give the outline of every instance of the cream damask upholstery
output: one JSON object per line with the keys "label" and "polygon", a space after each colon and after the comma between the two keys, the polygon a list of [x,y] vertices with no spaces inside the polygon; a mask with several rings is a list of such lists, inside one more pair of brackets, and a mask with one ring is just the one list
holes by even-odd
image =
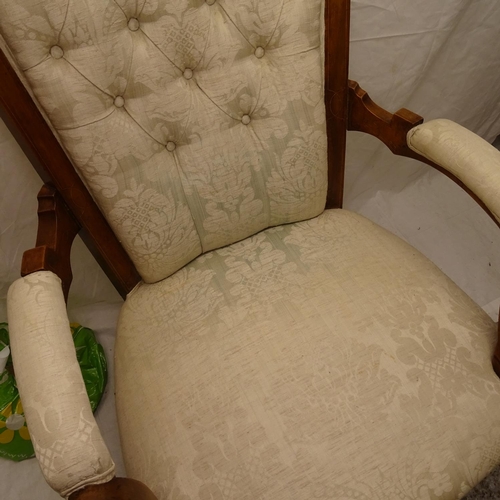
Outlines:
{"label": "cream damask upholstery", "polygon": [[427,122],[411,130],[408,135],[408,144],[411,149],[445,168],[466,185],[490,210],[496,219],[500,223],[500,154],[498,150],[480,137],[461,126],[449,120],[440,119]]}
{"label": "cream damask upholstery", "polygon": [[141,284],[128,297],[120,316],[116,348],[117,406],[122,444],[128,475],[147,483],[161,500],[311,500],[348,499],[455,500],[461,497],[500,461],[500,381],[490,365],[496,338],[496,324],[433,264],[406,243],[358,215],[344,210],[331,210],[310,221],[270,229],[234,245],[201,256],[168,279],[153,285]]}
{"label": "cream damask upholstery", "polygon": [[[358,215],[342,210],[324,211],[327,183],[323,58],[323,0],[1,0],[0,5],[0,39],[144,280],[128,296],[121,313],[116,346],[116,378],[119,425],[128,475],[146,483],[163,500],[394,500],[457,500],[500,462],[500,382],[490,365],[497,331],[489,317],[440,271],[413,248]],[[15,282],[8,296],[14,361],[31,434],[44,475],[62,497],[83,486],[110,480],[114,467],[91,413],[72,344],[60,283],[53,273],[42,272]],[[473,157],[484,145],[447,122],[432,122],[410,131],[408,142],[413,149],[446,167],[471,188],[497,216],[500,212],[495,189],[500,183],[491,151]]]}
{"label": "cream damask upholstery", "polygon": [[89,484],[97,484],[110,481],[114,475],[115,466],[103,440],[93,415],[76,355],[60,280],[55,274],[43,270],[18,280],[9,288],[8,303],[8,315],[13,361],[15,365],[16,378],[36,455],[43,473],[49,485],[64,497]]}
{"label": "cream damask upholstery", "polygon": [[314,217],[323,211],[326,198],[326,139],[323,82],[322,0],[89,0],[82,2],[63,0],[1,0],[0,5],[0,33],[74,163],[146,283],[165,278],[202,253],[237,241],[268,227]]}

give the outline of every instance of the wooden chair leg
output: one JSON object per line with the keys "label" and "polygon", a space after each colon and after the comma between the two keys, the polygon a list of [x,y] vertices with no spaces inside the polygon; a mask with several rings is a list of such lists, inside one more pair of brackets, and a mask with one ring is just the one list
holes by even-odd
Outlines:
{"label": "wooden chair leg", "polygon": [[498,339],[496,348],[494,353],[492,362],[493,364],[493,368],[496,374],[500,377],[500,314],[499,312],[498,333]]}
{"label": "wooden chair leg", "polygon": [[149,488],[139,481],[127,478],[118,478],[114,477],[110,482],[98,485],[89,486],[70,495],[69,500],[157,500],[156,496],[149,490]]}

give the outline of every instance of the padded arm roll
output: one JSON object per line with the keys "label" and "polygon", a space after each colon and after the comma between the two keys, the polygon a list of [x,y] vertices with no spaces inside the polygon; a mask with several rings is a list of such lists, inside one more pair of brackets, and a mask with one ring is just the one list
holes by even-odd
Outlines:
{"label": "padded arm roll", "polygon": [[461,126],[449,120],[439,119],[422,124],[409,131],[407,139],[409,147],[414,151],[442,167],[453,174],[469,188],[486,206],[493,214],[497,221],[500,222],[500,152],[480,137]]}
{"label": "padded arm roll", "polygon": [[91,410],[70,330],[60,279],[50,271],[40,271],[18,280],[10,287],[8,295],[8,314],[11,346],[16,377],[30,433],[41,469],[49,485],[65,498],[75,491],[88,485],[110,481],[114,475],[114,464],[99,431]]}

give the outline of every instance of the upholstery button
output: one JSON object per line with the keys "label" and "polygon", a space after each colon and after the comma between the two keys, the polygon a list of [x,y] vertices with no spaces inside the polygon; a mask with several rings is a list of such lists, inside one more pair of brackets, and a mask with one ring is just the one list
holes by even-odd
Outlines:
{"label": "upholstery button", "polygon": [[125,101],[123,97],[121,96],[117,96],[114,100],[114,105],[119,108],[123,107],[125,103]]}
{"label": "upholstery button", "polygon": [[264,48],[259,46],[259,47],[256,48],[254,53],[256,57],[260,59],[261,58],[265,55],[265,51]]}
{"label": "upholstery button", "polygon": [[187,68],[184,72],[183,75],[186,80],[190,80],[193,76],[193,71],[191,69]]}
{"label": "upholstery button", "polygon": [[242,120],[241,120],[244,125],[248,125],[251,121],[251,119],[249,115],[243,115]]}
{"label": "upholstery button", "polygon": [[166,148],[169,152],[173,152],[176,148],[176,144],[174,142],[170,141],[166,143]]}
{"label": "upholstery button", "polygon": [[139,28],[139,21],[135,18],[130,18],[128,22],[128,28],[132,31],[137,31]]}
{"label": "upholstery button", "polygon": [[59,46],[55,45],[51,47],[50,52],[51,56],[55,59],[59,59],[63,57],[64,53],[63,49]]}
{"label": "upholstery button", "polygon": [[217,1],[215,0],[206,0],[206,3],[211,6],[212,5]]}

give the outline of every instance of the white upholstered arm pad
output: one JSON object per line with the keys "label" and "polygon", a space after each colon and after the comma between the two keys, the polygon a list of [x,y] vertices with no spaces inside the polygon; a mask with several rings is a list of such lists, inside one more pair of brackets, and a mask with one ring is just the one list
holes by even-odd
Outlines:
{"label": "white upholstered arm pad", "polygon": [[425,123],[414,128],[408,133],[408,145],[414,151],[446,169],[464,183],[490,210],[500,223],[500,152],[480,137],[461,126],[449,120],[440,119]]}
{"label": "white upholstered arm pad", "polygon": [[114,464],[94,419],[77,359],[59,278],[51,272],[41,271],[18,280],[10,287],[8,295],[8,315],[11,347],[16,377],[29,429],[43,474],[51,487],[64,497],[87,485],[107,482],[114,477]]}

